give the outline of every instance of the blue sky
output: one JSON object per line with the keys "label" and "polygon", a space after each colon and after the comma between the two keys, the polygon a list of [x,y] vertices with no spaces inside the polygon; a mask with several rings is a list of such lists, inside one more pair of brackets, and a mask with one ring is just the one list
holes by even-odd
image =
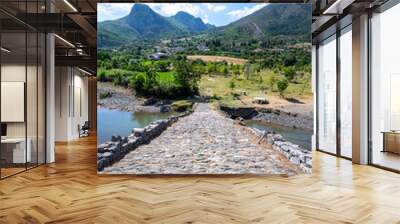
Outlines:
{"label": "blue sky", "polygon": [[[218,26],[226,25],[258,10],[265,6],[268,3],[197,3],[145,3],[148,5],[156,12],[164,16],[170,16],[174,15],[179,11],[184,11],[189,13],[196,17],[200,17],[203,21],[203,22]],[[120,18],[128,15],[134,3],[98,3],[98,21],[112,20]]]}

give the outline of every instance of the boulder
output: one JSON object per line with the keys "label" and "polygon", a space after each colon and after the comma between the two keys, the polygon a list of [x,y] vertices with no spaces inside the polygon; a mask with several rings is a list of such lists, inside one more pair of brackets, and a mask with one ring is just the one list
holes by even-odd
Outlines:
{"label": "boulder", "polygon": [[143,103],[143,106],[148,106],[156,104],[158,101],[156,98],[148,98],[150,99],[146,99]]}
{"label": "boulder", "polygon": [[258,104],[269,104],[269,101],[265,98],[259,97],[255,97],[252,102]]}
{"label": "boulder", "polygon": [[112,135],[111,140],[113,142],[118,142],[122,140],[121,136],[119,135]]}
{"label": "boulder", "polygon": [[145,130],[144,128],[134,128],[133,131],[132,131],[135,137],[139,137],[142,136]]}
{"label": "boulder", "polygon": [[220,105],[220,110],[221,110],[228,114],[231,118],[236,119],[236,118],[241,117],[244,119],[250,119],[254,117],[258,114],[257,109],[256,111],[254,107],[233,107],[222,105]]}
{"label": "boulder", "polygon": [[162,105],[160,108],[160,112],[162,113],[166,113],[170,111],[171,111],[171,106],[169,105]]}

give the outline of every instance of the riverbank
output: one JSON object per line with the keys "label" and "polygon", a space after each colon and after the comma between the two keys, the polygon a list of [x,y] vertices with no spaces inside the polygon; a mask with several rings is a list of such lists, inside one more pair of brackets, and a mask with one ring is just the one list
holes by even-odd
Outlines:
{"label": "riverbank", "polygon": [[[313,108],[312,99],[309,97],[303,97],[299,100],[294,101],[273,96],[268,97],[268,105],[255,104],[250,97],[242,96],[241,102],[244,108],[250,108],[254,111],[249,113],[249,116],[240,115],[239,117],[272,124],[309,131],[313,131]],[[135,96],[132,89],[114,85],[113,83],[107,82],[98,82],[98,91],[97,95],[98,103],[98,107],[136,113],[134,112],[156,113],[169,111],[172,101],[160,101],[138,97]],[[239,106],[233,106],[230,108],[242,108]]]}
{"label": "riverbank", "polygon": [[136,97],[132,90],[132,89],[114,85],[113,83],[109,82],[97,82],[97,106],[100,107],[110,109],[116,109],[121,111],[132,112],[144,112],[155,113],[160,112],[162,105],[145,105],[147,100],[144,98]]}

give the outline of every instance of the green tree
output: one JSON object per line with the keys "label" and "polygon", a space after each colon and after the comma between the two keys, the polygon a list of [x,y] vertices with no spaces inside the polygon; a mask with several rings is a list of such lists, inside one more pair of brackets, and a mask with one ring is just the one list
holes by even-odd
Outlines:
{"label": "green tree", "polygon": [[176,80],[182,89],[183,94],[196,94],[198,91],[198,82],[200,81],[201,75],[200,73],[199,73],[194,69],[192,64],[186,60],[181,60],[176,62],[175,66],[176,72]]}
{"label": "green tree", "polygon": [[269,76],[268,76],[266,81],[271,91],[274,91],[275,86],[277,82],[279,79],[277,75],[275,75],[277,74],[272,72]]}
{"label": "green tree", "polygon": [[251,75],[251,64],[245,64],[244,69],[244,73],[247,80],[249,80]]}
{"label": "green tree", "polygon": [[282,79],[277,82],[277,86],[279,93],[281,97],[284,97],[284,91],[288,88],[289,84],[288,80],[285,78]]}
{"label": "green tree", "polygon": [[229,71],[227,67],[228,66],[223,66],[222,72],[226,77],[228,75]]}
{"label": "green tree", "polygon": [[297,61],[295,56],[291,53],[289,53],[285,55],[283,60],[283,64],[286,66],[291,66],[295,65]]}
{"label": "green tree", "polygon": [[141,73],[139,73],[130,80],[130,86],[135,89],[136,93],[139,94],[146,94],[146,80],[145,76]]}
{"label": "green tree", "polygon": [[236,85],[235,84],[234,80],[232,78],[229,83],[229,87],[232,91],[234,89]]}
{"label": "green tree", "polygon": [[287,67],[283,68],[283,73],[285,77],[289,80],[293,80],[296,74],[296,72],[294,68],[295,67]]}
{"label": "green tree", "polygon": [[233,67],[233,72],[236,78],[238,78],[239,77],[241,73],[241,69],[239,65],[237,65]]}
{"label": "green tree", "polygon": [[100,82],[105,82],[106,80],[106,72],[104,70],[100,70],[102,71],[99,71],[99,75],[98,78]]}

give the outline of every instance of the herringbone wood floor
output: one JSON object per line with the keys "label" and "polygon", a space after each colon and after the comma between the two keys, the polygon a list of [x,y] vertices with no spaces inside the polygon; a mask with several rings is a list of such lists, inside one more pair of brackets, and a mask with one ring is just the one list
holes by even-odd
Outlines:
{"label": "herringbone wood floor", "polygon": [[332,223],[400,223],[400,175],[371,167],[354,165],[348,161],[320,153],[314,153],[314,170],[312,175],[300,175],[287,178],[275,176],[192,176],[178,177],[96,176],[96,149],[95,138],[91,137],[81,141],[57,145],[57,162],[51,165],[43,166],[19,175],[0,181],[0,223],[174,223]]}

